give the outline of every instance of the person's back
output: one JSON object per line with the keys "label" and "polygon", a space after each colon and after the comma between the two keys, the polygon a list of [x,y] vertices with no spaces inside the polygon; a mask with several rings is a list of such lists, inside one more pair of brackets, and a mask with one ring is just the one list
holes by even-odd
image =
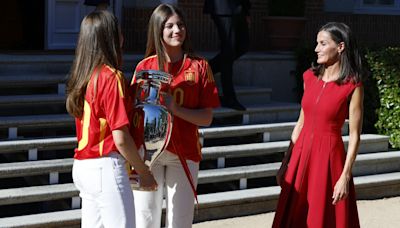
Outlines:
{"label": "person's back", "polygon": [[148,186],[155,187],[156,183],[144,163],[139,156],[128,128],[130,121],[128,115],[130,101],[127,92],[127,86],[121,73],[118,69],[121,63],[121,55],[122,41],[116,18],[110,13],[104,10],[91,12],[82,21],[75,56],[67,86],[67,97],[66,106],[69,113],[75,117],[76,127],[77,147],[75,151],[72,173],[74,183],[80,193],[82,200],[82,208],[81,227],[86,228],[109,228],[113,227],[124,228],[130,228],[135,227],[134,210],[134,202],[125,163],[127,161],[146,177],[142,178]]}
{"label": "person's back", "polygon": [[222,15],[232,15],[244,13],[245,15],[249,15],[250,3],[249,1],[245,0],[246,1],[240,0],[205,0],[204,5],[203,12],[207,14]]}
{"label": "person's back", "polygon": [[245,107],[237,101],[233,83],[233,62],[242,55],[247,52],[249,44],[249,34],[248,29],[250,2],[247,0],[205,0],[203,12],[209,14],[217,27],[220,41],[220,52],[209,62],[214,73],[221,73],[221,82],[223,94],[221,101],[222,106],[240,110],[245,110]]}

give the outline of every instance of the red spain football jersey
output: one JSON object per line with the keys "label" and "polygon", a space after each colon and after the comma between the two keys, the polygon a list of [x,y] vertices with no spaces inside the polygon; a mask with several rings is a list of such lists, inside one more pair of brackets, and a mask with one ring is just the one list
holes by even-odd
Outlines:
{"label": "red spain football jersey", "polygon": [[75,159],[86,159],[104,156],[113,151],[117,151],[112,135],[112,131],[129,124],[128,113],[132,106],[130,101],[130,97],[126,96],[127,83],[121,72],[103,64],[97,78],[97,82],[95,84],[96,70],[92,75],[87,88],[84,103],[84,110],[82,119],[75,118],[78,146],[75,150]]}
{"label": "red spain football jersey", "polygon": [[[165,71],[173,75],[172,81],[168,89],[173,96],[177,104],[183,107],[191,109],[214,108],[219,106],[219,100],[218,93],[210,66],[206,60],[198,57],[190,57],[185,55],[183,59],[176,63],[168,64]],[[201,149],[198,132],[198,126],[195,125],[174,115],[171,137],[166,149],[175,154],[179,148],[180,152],[186,159],[192,160],[197,162],[201,160]],[[132,80],[131,89],[135,97],[137,87],[135,73],[144,70],[158,70],[157,56],[153,55],[143,60],[137,66]],[[139,149],[143,141],[143,135],[132,134]],[[140,128],[142,124],[141,117],[135,122],[140,124],[132,124],[132,128]],[[136,117],[144,114],[142,113],[137,113]]]}

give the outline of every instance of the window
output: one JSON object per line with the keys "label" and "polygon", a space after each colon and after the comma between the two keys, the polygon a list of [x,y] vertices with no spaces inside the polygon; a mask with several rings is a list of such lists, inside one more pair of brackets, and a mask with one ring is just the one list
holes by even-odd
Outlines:
{"label": "window", "polygon": [[355,8],[354,9],[354,13],[361,14],[371,14],[392,15],[400,15],[400,0],[356,0]]}
{"label": "window", "polygon": [[363,0],[363,4],[369,6],[394,6],[394,0]]}
{"label": "window", "polygon": [[340,12],[344,13],[363,14],[391,15],[400,15],[400,0],[351,0],[353,1],[347,0],[325,0],[325,12]]}

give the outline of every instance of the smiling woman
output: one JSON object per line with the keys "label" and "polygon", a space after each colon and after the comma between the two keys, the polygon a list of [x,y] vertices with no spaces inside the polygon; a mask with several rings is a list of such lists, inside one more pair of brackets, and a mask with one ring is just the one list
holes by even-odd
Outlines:
{"label": "smiling woman", "polygon": [[[318,33],[317,38],[317,45],[315,49],[315,51],[317,54],[317,63],[320,64],[332,65],[336,63],[338,63],[339,57],[344,48],[344,44],[345,43],[341,42],[338,44],[333,41],[329,33],[325,31],[322,31]],[[324,82],[325,81],[330,81],[335,80],[338,78],[334,76],[334,78],[325,78]]]}
{"label": "smiling woman", "polygon": [[[304,227],[319,228],[360,227],[359,223],[352,172],[352,167],[356,157],[359,146],[363,112],[363,87],[361,81],[362,66],[360,56],[350,28],[346,24],[333,22],[325,25],[318,32],[315,51],[318,57],[316,64],[303,74],[304,86],[304,91],[300,115],[291,137],[294,144],[292,155],[287,171],[281,182],[282,191],[279,200],[273,225],[274,228]],[[346,118],[349,118],[349,142],[347,152],[345,152],[340,130]]]}
{"label": "smiling woman", "polygon": [[180,47],[183,43],[186,37],[186,29],[184,24],[181,20],[178,15],[172,15],[166,22],[163,31],[163,39],[167,52],[171,52],[175,50],[178,52],[180,51]]}
{"label": "smiling woman", "polygon": [[[192,226],[194,207],[194,198],[197,197],[196,192],[197,178],[201,156],[201,150],[198,135],[198,126],[210,126],[212,119],[212,108],[219,106],[218,94],[211,69],[206,60],[195,55],[190,46],[188,33],[182,12],[174,6],[166,4],[162,4],[153,11],[149,23],[146,53],[145,58],[136,67],[131,86],[134,95],[138,92],[138,84],[136,78],[136,73],[142,70],[157,70],[164,71],[172,75],[172,82],[165,88],[166,94],[161,98],[174,119],[170,141],[166,148],[152,167],[152,171],[160,188],[153,192],[134,191],[137,227],[160,227],[163,197],[164,194],[167,202],[165,227],[172,227],[187,228]],[[138,148],[146,148],[140,144],[143,135],[134,134],[135,140]],[[144,118],[140,112],[136,112],[139,117]]]}

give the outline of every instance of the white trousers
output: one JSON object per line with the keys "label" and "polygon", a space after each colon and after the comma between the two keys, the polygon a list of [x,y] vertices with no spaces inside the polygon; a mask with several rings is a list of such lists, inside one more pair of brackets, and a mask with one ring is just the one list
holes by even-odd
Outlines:
{"label": "white trousers", "polygon": [[80,192],[80,196],[82,199],[82,215],[81,228],[135,228],[134,200],[125,164],[125,159],[118,153],[113,152],[107,157],[92,159],[79,160],[75,159],[72,172],[74,184]]}
{"label": "white trousers", "polygon": [[[158,184],[158,190],[153,192],[139,191],[134,191],[136,219],[137,228],[161,228],[161,219],[163,196],[165,196],[167,206],[165,228],[187,228],[192,227],[194,208],[194,195],[178,156],[170,152],[165,151],[153,166],[151,170]],[[199,168],[199,163],[187,159],[187,163],[193,179],[195,186],[197,186],[197,179]]]}

